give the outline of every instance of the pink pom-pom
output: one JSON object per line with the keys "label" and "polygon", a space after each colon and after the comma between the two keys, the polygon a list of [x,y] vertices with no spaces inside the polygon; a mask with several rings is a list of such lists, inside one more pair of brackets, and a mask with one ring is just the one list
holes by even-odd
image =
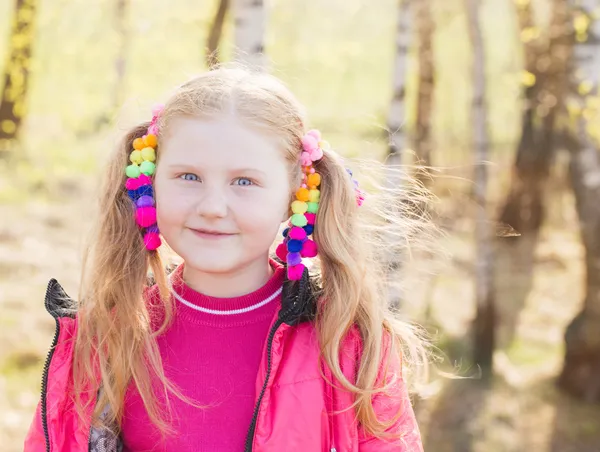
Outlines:
{"label": "pink pom-pom", "polygon": [[139,184],[139,186],[151,185],[152,183],[152,179],[147,175],[142,173],[138,178]]}
{"label": "pink pom-pom", "polygon": [[301,154],[301,165],[304,166],[308,166],[312,164],[312,161],[309,153],[305,151],[304,150]]}
{"label": "pink pom-pom", "polygon": [[290,266],[289,265],[287,269],[288,279],[291,280],[300,280],[304,271],[305,267],[304,264],[301,263],[296,265]]}
{"label": "pink pom-pom", "polygon": [[320,160],[323,156],[323,150],[319,148],[315,148],[317,149],[313,149],[310,153],[310,158],[311,158],[313,162]]}
{"label": "pink pom-pom", "polygon": [[144,242],[146,248],[150,250],[154,250],[158,248],[161,244],[161,240],[159,234],[155,232],[147,232],[144,236],[143,238]]}
{"label": "pink pom-pom", "polygon": [[136,221],[139,226],[145,228],[150,226],[156,223],[156,207],[143,207],[136,210]]}
{"label": "pink pom-pom", "polygon": [[307,212],[303,215],[305,215],[308,224],[313,225],[315,224],[316,216],[316,214]]}
{"label": "pink pom-pom", "polygon": [[302,248],[300,252],[302,257],[309,258],[315,257],[317,254],[317,246],[315,242],[311,240],[306,240],[303,244]]}
{"label": "pink pom-pom", "polygon": [[321,135],[320,131],[316,129],[311,129],[313,130],[308,131],[306,135],[308,135],[313,136],[316,140],[317,142],[321,140]]}
{"label": "pink pom-pom", "polygon": [[307,184],[304,183],[300,186],[302,186],[302,188],[307,188]]}
{"label": "pink pom-pom", "polygon": [[127,190],[135,190],[139,188],[140,186],[140,179],[138,178],[128,178],[125,185]]}
{"label": "pink pom-pom", "polygon": [[357,205],[360,207],[363,203],[365,198],[364,193],[359,189],[357,189],[356,196]]}
{"label": "pink pom-pom", "polygon": [[152,109],[152,112],[153,116],[159,116],[162,112],[164,108],[164,104],[162,104],[158,103],[157,105],[156,103]]}
{"label": "pink pom-pom", "polygon": [[302,145],[304,150],[308,152],[310,152],[316,148],[318,148],[318,140],[313,136],[309,135],[305,135],[302,139]]}
{"label": "pink pom-pom", "polygon": [[299,240],[304,240],[306,237],[306,231],[301,227],[294,227],[290,230],[289,235],[290,239]]}
{"label": "pink pom-pom", "polygon": [[311,168],[310,171],[311,174],[314,174],[315,173],[315,169],[313,168]]}
{"label": "pink pom-pom", "polygon": [[285,262],[286,261],[287,253],[287,249],[284,241],[277,246],[276,251],[276,255],[280,260]]}

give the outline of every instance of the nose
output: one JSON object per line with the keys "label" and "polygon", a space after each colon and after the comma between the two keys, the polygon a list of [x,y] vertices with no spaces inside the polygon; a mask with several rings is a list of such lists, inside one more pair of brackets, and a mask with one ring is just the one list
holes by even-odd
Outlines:
{"label": "nose", "polygon": [[208,218],[222,218],[226,216],[228,211],[228,204],[226,194],[219,188],[214,187],[212,188],[208,188],[204,191],[204,195],[200,198],[195,211],[201,216]]}

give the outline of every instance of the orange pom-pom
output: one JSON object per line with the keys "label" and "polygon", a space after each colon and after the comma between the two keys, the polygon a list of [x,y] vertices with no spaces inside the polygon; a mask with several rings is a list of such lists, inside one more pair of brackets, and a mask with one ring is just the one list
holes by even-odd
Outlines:
{"label": "orange pom-pom", "polygon": [[319,174],[317,173],[312,173],[314,174],[309,174],[307,177],[307,185],[311,188],[317,188],[321,182],[321,178]]}
{"label": "orange pom-pom", "polygon": [[296,193],[296,196],[297,200],[307,202],[309,199],[309,190],[306,188],[299,188]]}
{"label": "orange pom-pom", "polygon": [[143,149],[145,146],[144,140],[141,138],[136,138],[135,140],[134,138],[133,145],[134,149],[139,150]]}
{"label": "orange pom-pom", "polygon": [[156,136],[152,134],[149,134],[145,136],[144,141],[145,145],[149,147],[156,147],[157,143],[157,138]]}

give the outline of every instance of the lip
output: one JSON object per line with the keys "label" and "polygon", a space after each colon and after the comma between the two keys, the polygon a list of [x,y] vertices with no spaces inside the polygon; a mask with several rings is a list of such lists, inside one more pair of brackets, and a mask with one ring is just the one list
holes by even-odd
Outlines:
{"label": "lip", "polygon": [[204,229],[197,229],[189,228],[197,236],[206,239],[210,239],[215,240],[227,238],[236,235],[232,233],[227,233],[219,231]]}

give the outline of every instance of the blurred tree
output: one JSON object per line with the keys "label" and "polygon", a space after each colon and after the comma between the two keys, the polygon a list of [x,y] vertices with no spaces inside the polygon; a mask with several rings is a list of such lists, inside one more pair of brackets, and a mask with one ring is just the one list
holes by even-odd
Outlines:
{"label": "blurred tree", "polygon": [[435,26],[432,15],[430,0],[420,0],[414,2],[416,23],[418,39],[419,77],[417,93],[416,120],[414,140],[415,153],[419,164],[425,167],[419,173],[419,178],[424,182],[430,179],[426,168],[431,165],[431,121],[435,78],[434,77],[434,55],[432,47],[432,40]]}
{"label": "blurred tree", "polygon": [[113,98],[114,111],[120,108],[124,100],[126,86],[125,79],[127,55],[130,41],[128,16],[129,0],[116,0],[115,9],[115,29],[118,41],[115,62],[116,77]]}
{"label": "blurred tree", "polygon": [[493,254],[491,238],[491,232],[487,215],[487,191],[488,181],[487,166],[489,142],[487,126],[486,95],[485,61],[484,44],[480,24],[480,8],[481,0],[466,0],[466,7],[469,36],[473,51],[472,72],[473,89],[471,115],[473,127],[473,144],[475,156],[474,193],[477,207],[476,226],[476,245],[477,249],[476,266],[476,315],[473,322],[473,362],[482,367],[483,377],[489,377],[492,372],[492,360],[495,343],[495,315],[493,281],[492,277],[493,269]]}
{"label": "blurred tree", "polygon": [[531,0],[514,0],[517,13],[524,56],[524,69],[522,78],[524,106],[521,123],[521,135],[517,148],[510,188],[499,218],[500,222],[513,228],[520,234],[537,234],[543,219],[543,200],[544,188],[556,148],[554,129],[557,115],[564,103],[566,88],[566,64],[569,52],[568,13],[568,0],[551,0],[552,18],[546,34],[534,22]]}
{"label": "blurred tree", "polygon": [[130,0],[116,0],[112,3],[113,9],[113,24],[116,41],[114,62],[115,74],[114,84],[112,90],[112,104],[107,109],[102,111],[88,124],[79,128],[77,132],[78,137],[82,138],[88,136],[97,132],[103,128],[111,124],[115,116],[123,104],[126,94],[126,68],[127,58],[130,42],[128,11],[130,7]]}
{"label": "blurred tree", "polygon": [[235,32],[235,59],[246,64],[254,68],[265,68],[266,64],[266,60],[264,54],[264,47],[266,19],[266,10],[263,0],[234,0],[233,5]]}
{"label": "blurred tree", "polygon": [[211,26],[207,42],[206,62],[208,69],[220,63],[219,50],[219,44],[221,39],[224,23],[229,6],[229,0],[220,0],[216,13]]}
{"label": "blurred tree", "polygon": [[[394,63],[392,77],[393,93],[387,119],[388,151],[385,163],[396,170],[390,171],[386,178],[386,184],[391,187],[396,188],[405,182],[401,174],[397,169],[402,163],[403,153],[406,149],[408,143],[406,124],[406,87],[408,72],[408,56],[411,40],[411,21],[410,10],[411,0],[398,0],[394,54]],[[391,306],[399,307],[401,303],[401,292],[395,283],[398,278],[398,272],[401,268],[404,257],[395,252],[390,251],[385,258],[387,262],[387,275],[389,286],[388,301]],[[391,235],[381,240],[395,241],[399,239]]]}
{"label": "blurred tree", "polygon": [[580,225],[580,230],[585,252],[586,279],[585,284],[586,294],[582,309],[568,326],[565,333],[566,350],[563,370],[559,378],[558,385],[568,392],[591,402],[600,402],[600,181],[600,151],[598,145],[597,126],[593,128],[589,120],[596,115],[600,101],[599,85],[600,81],[600,2],[596,0],[570,0],[573,7],[573,26],[575,38],[573,53],[572,81],[568,104],[570,138],[567,142],[571,156],[570,173]]}
{"label": "blurred tree", "polygon": [[[411,37],[409,8],[410,0],[398,0],[397,23],[394,64],[394,68],[392,77],[393,91],[393,95],[389,110],[387,127],[389,135],[389,139],[387,163],[391,165],[400,165],[402,162],[402,152],[405,150],[407,141],[406,134],[406,90],[408,58]],[[391,183],[399,183],[399,181],[391,181]]]}
{"label": "blurred tree", "polygon": [[495,244],[495,257],[494,284],[497,322],[496,345],[499,349],[509,347],[513,340],[520,316],[533,286],[535,255],[539,232],[544,218],[544,198],[548,196],[547,187],[551,167],[561,136],[556,129],[561,113],[564,109],[567,86],[567,63],[572,46],[568,23],[569,9],[567,0],[548,0],[551,15],[549,25],[543,29],[535,23],[532,0],[513,0],[518,21],[523,55],[521,133],[515,155],[510,186],[498,219],[498,239]]}
{"label": "blurred tree", "polygon": [[26,112],[26,105],[31,62],[30,61],[35,31],[35,22],[37,11],[37,0],[16,0],[12,23],[11,32],[8,40],[9,46],[8,56],[4,69],[4,86],[0,103],[0,156],[9,152],[17,138],[21,124]]}

